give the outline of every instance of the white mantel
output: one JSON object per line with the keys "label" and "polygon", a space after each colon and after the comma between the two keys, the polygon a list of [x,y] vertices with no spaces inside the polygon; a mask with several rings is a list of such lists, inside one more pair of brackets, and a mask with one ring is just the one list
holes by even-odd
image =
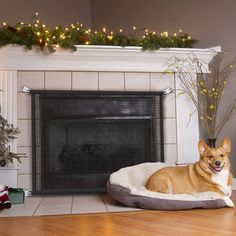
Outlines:
{"label": "white mantel", "polygon": [[[66,50],[59,49],[55,52],[51,54],[41,51],[36,47],[31,50],[26,50],[20,46],[8,46],[0,48],[0,88],[4,91],[0,93],[0,102],[2,106],[2,115],[17,127],[17,77],[19,71],[74,71],[127,72],[150,72],[165,73],[168,68],[167,62],[173,55],[181,58],[194,55],[208,63],[221,48],[217,47],[205,49],[197,49],[175,48],[162,49],[155,51],[144,51],[139,47],[131,47],[101,46],[77,46],[77,51],[73,52]],[[177,96],[175,104],[176,112],[177,146],[178,164],[182,164],[190,162],[194,162],[198,160],[199,156],[197,148],[197,143],[199,139],[199,130],[198,117],[196,113],[192,116],[191,121],[187,127],[189,119],[189,115],[194,109],[192,103],[184,96]],[[17,185],[16,180],[12,179],[10,186]],[[16,140],[13,144],[13,150],[17,151]],[[175,88],[180,88],[177,78]],[[18,171],[13,166],[14,171]],[[2,172],[0,168],[0,178]]]}
{"label": "white mantel", "polygon": [[174,55],[180,58],[193,54],[208,63],[216,53],[222,49],[220,47],[216,47],[205,49],[175,48],[165,48],[153,51],[144,51],[139,47],[129,47],[107,46],[90,46],[77,46],[77,50],[73,52],[69,50],[65,50],[59,49],[55,52],[51,54],[42,51],[36,47],[32,50],[27,50],[19,46],[12,46],[2,47],[0,50],[0,70],[41,70],[78,71],[120,71],[133,72],[131,71],[140,72],[164,72],[167,68],[166,61]]}

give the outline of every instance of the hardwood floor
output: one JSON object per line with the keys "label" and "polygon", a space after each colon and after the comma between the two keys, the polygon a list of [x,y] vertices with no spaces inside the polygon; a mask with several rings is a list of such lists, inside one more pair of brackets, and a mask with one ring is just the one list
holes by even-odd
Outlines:
{"label": "hardwood floor", "polygon": [[[149,210],[133,212],[89,214],[58,216],[44,216],[4,218],[0,218],[0,236],[74,236],[78,235],[85,236],[121,236],[119,235],[132,236],[138,235],[147,236],[157,236],[161,235],[166,236],[236,236],[236,207],[234,208],[226,208],[206,210],[201,209],[184,211],[147,211]],[[236,191],[234,191],[232,198],[236,206]]]}

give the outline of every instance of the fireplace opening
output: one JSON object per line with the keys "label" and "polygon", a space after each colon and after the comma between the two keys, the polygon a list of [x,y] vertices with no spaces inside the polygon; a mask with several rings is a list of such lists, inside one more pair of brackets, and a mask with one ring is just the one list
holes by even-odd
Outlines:
{"label": "fireplace opening", "polygon": [[163,92],[102,92],[80,91],[35,91],[31,91],[32,99],[32,153],[33,193],[40,193],[97,192],[105,191],[105,185],[110,174],[120,168],[146,162],[164,161],[163,140]]}

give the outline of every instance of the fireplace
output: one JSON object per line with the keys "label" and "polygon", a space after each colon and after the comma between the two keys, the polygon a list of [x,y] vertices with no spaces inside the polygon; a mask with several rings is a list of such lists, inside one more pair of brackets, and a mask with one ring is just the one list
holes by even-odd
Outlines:
{"label": "fireplace", "polygon": [[[186,95],[175,96],[175,91],[179,91],[181,87],[177,71],[172,74],[166,73],[168,70],[167,63],[171,57],[184,58],[189,58],[192,54],[203,60],[206,67],[204,72],[209,72],[207,66],[217,52],[221,51],[220,47],[208,48],[206,49],[168,48],[155,51],[144,51],[139,47],[127,47],[84,45],[76,46],[77,51],[58,50],[54,53],[49,55],[42,52],[35,48],[29,51],[25,51],[21,46],[8,46],[0,48],[0,82],[1,88],[0,95],[2,116],[15,126],[19,128],[21,132],[10,146],[12,151],[20,153],[26,153],[28,158],[22,159],[22,164],[13,163],[6,168],[2,168],[0,172],[0,176],[3,183],[8,186],[17,187],[32,190],[32,179],[35,179],[32,169],[32,123],[31,96],[21,90],[26,86],[31,90],[58,90],[77,91],[85,90],[96,91],[119,91],[123,92],[132,91],[146,91],[147,93],[157,91],[163,91],[168,87],[174,92],[163,97],[164,109],[164,129],[165,133],[164,137],[165,163],[173,165],[176,164],[183,164],[196,162],[199,158],[199,152],[196,144],[199,139],[199,132],[198,115],[196,111],[192,116],[190,121],[189,116],[195,108]],[[38,136],[37,145],[41,145],[41,141]],[[33,153],[42,151],[34,148]],[[37,168],[40,168],[40,161],[38,159]],[[33,171],[37,167],[34,162]],[[159,150],[159,146],[157,146],[157,155]],[[36,185],[34,180],[34,190]]]}
{"label": "fireplace", "polygon": [[39,91],[35,90],[31,92],[32,100],[32,152],[33,172],[32,178],[33,192],[38,193],[96,192],[105,191],[105,185],[110,174],[120,168],[146,162],[164,161],[163,126],[163,92],[126,92],[64,91]]}

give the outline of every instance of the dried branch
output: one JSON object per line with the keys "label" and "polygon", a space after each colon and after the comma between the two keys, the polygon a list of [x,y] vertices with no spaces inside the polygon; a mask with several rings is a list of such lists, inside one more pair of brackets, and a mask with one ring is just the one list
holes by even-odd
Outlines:
{"label": "dried branch", "polygon": [[228,107],[221,121],[218,121],[219,106],[230,76],[232,72],[236,67],[236,58],[235,58],[229,62],[223,64],[226,55],[225,51],[217,54],[209,64],[209,69],[211,73],[206,73],[208,70],[208,66],[206,62],[200,59],[194,54],[185,58],[179,58],[175,56],[171,58],[168,65],[170,69],[168,70],[172,73],[176,72],[179,79],[182,87],[181,91],[187,95],[193,103],[197,110],[200,118],[200,120],[203,124],[207,132],[208,138],[216,138],[226,123],[230,118],[234,112],[236,108],[236,100]]}

